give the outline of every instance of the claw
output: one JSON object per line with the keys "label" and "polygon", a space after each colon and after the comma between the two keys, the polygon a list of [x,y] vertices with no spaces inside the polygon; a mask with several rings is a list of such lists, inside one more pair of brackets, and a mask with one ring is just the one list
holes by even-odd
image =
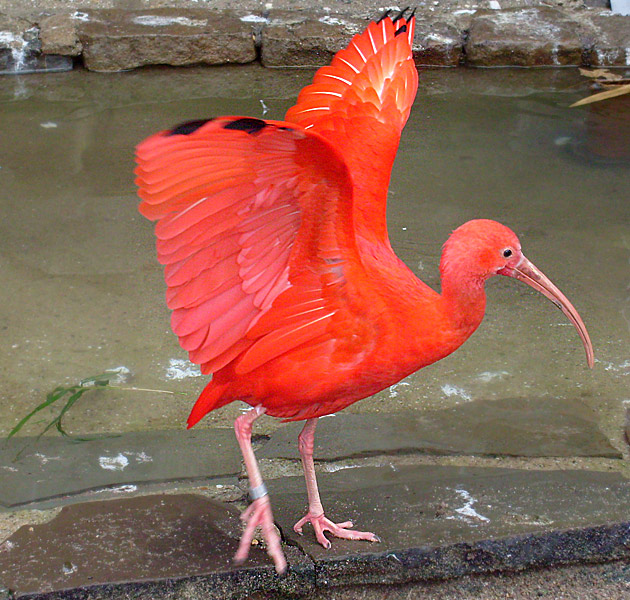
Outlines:
{"label": "claw", "polygon": [[276,571],[280,574],[286,572],[287,566],[287,562],[281,547],[280,538],[274,524],[270,501],[268,495],[257,499],[241,514],[241,519],[246,525],[239,544],[239,547],[234,557],[234,562],[238,565],[242,564],[247,558],[256,529],[260,525],[267,548],[267,552],[274,562]]}
{"label": "claw", "polygon": [[318,515],[313,515],[309,513],[294,525],[294,531],[302,536],[302,528],[305,523],[310,522],[314,529],[317,541],[326,549],[331,548],[331,543],[323,533],[328,532],[334,536],[339,538],[353,540],[363,540],[373,542],[381,542],[380,538],[371,532],[364,532],[351,530],[354,524],[350,521],[339,523],[335,523],[326,518],[324,514]]}

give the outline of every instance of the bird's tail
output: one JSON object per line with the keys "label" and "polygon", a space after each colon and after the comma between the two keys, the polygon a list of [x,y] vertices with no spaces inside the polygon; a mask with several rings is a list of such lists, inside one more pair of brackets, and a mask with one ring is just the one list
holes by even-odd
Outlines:
{"label": "bird's tail", "polygon": [[213,379],[207,385],[202,392],[196,402],[187,420],[187,427],[190,428],[196,424],[207,414],[213,410],[231,402],[233,398],[225,394],[230,383],[216,383]]}

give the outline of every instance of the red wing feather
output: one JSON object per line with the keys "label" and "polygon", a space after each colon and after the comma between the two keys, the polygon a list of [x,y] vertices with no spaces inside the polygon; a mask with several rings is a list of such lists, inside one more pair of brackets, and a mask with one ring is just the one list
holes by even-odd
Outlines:
{"label": "red wing feather", "polygon": [[416,19],[412,16],[409,20],[384,18],[378,22],[372,22],[362,34],[354,36],[347,48],[339,51],[330,65],[320,68],[315,75],[313,83],[302,90],[295,105],[287,111],[286,120],[297,123],[310,131],[316,131],[331,142],[343,155],[352,176],[354,185],[354,217],[357,236],[379,243],[388,243],[386,223],[386,198],[392,166],[399,143],[402,130],[407,120],[417,91],[418,77],[411,50]]}
{"label": "red wing feather", "polygon": [[154,135],[138,146],[136,171],[141,213],[156,222],[158,260],[165,265],[168,306],[173,309],[172,327],[193,362],[201,364],[203,373],[215,372],[233,361],[238,372],[247,372],[289,350],[325,334],[330,319],[342,304],[343,263],[357,261],[351,214],[352,188],[345,162],[324,138],[291,124],[224,116],[183,134],[167,131]]}
{"label": "red wing feather", "polygon": [[[323,371],[333,358],[337,364],[354,365],[374,334],[360,302],[367,279],[356,244],[375,243],[389,248],[385,218],[386,199],[392,163],[417,89],[417,74],[411,53],[415,20],[400,17],[372,23],[315,76],[313,84],[305,88],[283,122],[234,117],[191,122],[150,137],[138,146],[136,171],[141,214],[156,222],[158,260],[165,265],[168,306],[173,310],[172,327],[193,362],[200,363],[204,374],[222,370],[203,391],[188,420],[191,427],[207,412],[234,399],[230,388],[232,380],[286,354],[282,368],[299,368],[305,359]],[[319,405],[303,408],[277,405],[271,414],[304,419],[317,414]]]}
{"label": "red wing feather", "polygon": [[[363,104],[372,106],[364,106],[363,110],[376,110],[373,116],[382,122],[401,131],[408,117],[417,89],[417,71],[413,62],[411,47],[415,26],[415,17],[408,22],[401,18],[394,23],[388,16],[379,22],[371,22],[363,33],[354,36],[348,47],[338,52],[333,59],[331,65],[320,68],[314,76],[313,84],[304,88],[299,95],[297,104],[287,111],[286,120],[318,130],[318,120],[337,112],[346,113],[351,106],[357,107]],[[394,106],[385,108],[385,100],[390,94],[390,89],[398,89]]]}

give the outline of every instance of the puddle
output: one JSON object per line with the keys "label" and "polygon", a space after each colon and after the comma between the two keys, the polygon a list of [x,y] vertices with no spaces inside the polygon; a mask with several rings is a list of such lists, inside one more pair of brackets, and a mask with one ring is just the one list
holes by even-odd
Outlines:
{"label": "puddle", "polygon": [[[183,428],[189,409],[204,384],[170,332],[161,269],[156,262],[152,226],[138,214],[132,173],[134,145],[153,132],[187,120],[226,113],[280,119],[312,72],[268,70],[253,66],[215,69],[157,69],[111,75],[77,72],[0,79],[0,128],[13,132],[11,142],[0,147],[0,182],[4,217],[0,223],[0,324],[3,342],[0,348],[0,434],[4,434],[56,386],[74,382],[124,364],[132,387],[184,392],[176,395],[108,390],[88,393],[67,415],[66,428],[75,433]],[[603,428],[614,440],[621,439],[622,400],[627,397],[630,332],[630,166],[622,161],[592,160],[588,110],[567,108],[586,91],[576,72],[460,71],[422,73],[420,93],[402,141],[391,184],[389,222],[392,243],[403,260],[428,283],[437,288],[440,248],[452,229],[470,218],[483,217],[502,221],[519,233],[526,255],[556,283],[578,308],[591,333],[598,363],[589,372],[578,335],[550,303],[520,283],[499,277],[489,283],[487,317],[477,333],[453,356],[406,379],[405,383],[350,408],[351,412],[373,412],[448,407],[477,400],[524,396],[583,399],[599,413]],[[241,407],[236,403],[206,418],[206,422],[229,426]],[[39,431],[49,416],[43,411],[37,425],[23,433]],[[261,428],[274,429],[278,425],[268,418]]]}

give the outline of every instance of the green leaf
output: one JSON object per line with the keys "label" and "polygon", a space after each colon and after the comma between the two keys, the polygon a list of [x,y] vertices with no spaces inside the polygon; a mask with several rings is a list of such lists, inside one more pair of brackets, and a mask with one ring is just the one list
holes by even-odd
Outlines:
{"label": "green leaf", "polygon": [[22,419],[20,421],[8,434],[7,439],[9,439],[21,430],[22,427],[36,414],[49,406],[61,398],[68,392],[68,388],[64,388],[60,385],[48,394],[45,401],[39,405]]}
{"label": "green leaf", "polygon": [[79,383],[71,386],[58,386],[46,395],[46,400],[39,405],[19,421],[17,425],[9,432],[7,439],[9,439],[19,432],[28,421],[36,414],[68,395],[69,397],[57,416],[52,421],[47,424],[37,437],[39,438],[54,427],[64,436],[73,439],[88,439],[86,438],[76,438],[70,435],[63,427],[61,423],[62,418],[68,411],[81,397],[84,393],[97,386],[101,388],[109,385],[110,380],[118,375],[114,372],[106,372],[82,379]]}

